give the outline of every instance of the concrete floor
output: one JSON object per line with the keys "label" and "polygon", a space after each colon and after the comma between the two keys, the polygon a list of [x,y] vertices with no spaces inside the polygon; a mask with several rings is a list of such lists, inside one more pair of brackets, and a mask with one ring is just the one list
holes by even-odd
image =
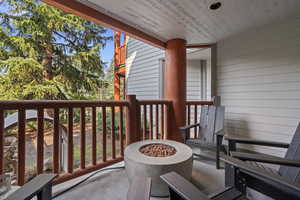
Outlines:
{"label": "concrete floor", "polygon": [[[126,200],[127,191],[129,187],[129,183],[124,169],[120,169],[116,170],[112,170],[101,172],[87,181],[73,189],[54,199],[56,200]],[[207,159],[202,159],[196,160],[194,162],[192,178],[192,182],[205,193],[208,194],[216,192],[222,189],[224,184],[224,170],[216,170],[215,163]],[[54,194],[67,188],[85,178],[85,176],[54,186],[53,190]],[[109,167],[114,167],[123,166],[125,162],[121,162]],[[164,200],[166,199],[160,198],[151,198],[151,200]]]}

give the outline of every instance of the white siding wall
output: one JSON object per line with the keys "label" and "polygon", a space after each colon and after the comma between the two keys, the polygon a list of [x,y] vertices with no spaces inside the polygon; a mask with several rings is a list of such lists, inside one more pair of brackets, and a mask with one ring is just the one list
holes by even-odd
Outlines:
{"label": "white siding wall", "polygon": [[149,45],[140,41],[136,40],[130,37],[127,44],[127,61],[126,59],[127,73],[126,75],[127,79],[127,94],[136,94],[138,99],[159,99],[159,59],[164,57],[164,51],[158,48]]}
{"label": "white siding wall", "polygon": [[[160,83],[160,76],[162,76],[160,72],[160,63],[159,59],[164,59],[164,51],[132,38],[129,38],[127,45],[127,58],[126,62],[127,70],[127,94],[136,94],[138,99],[159,99]],[[201,100],[201,60],[189,60],[187,63],[187,100]]]}
{"label": "white siding wall", "polygon": [[187,85],[186,83],[187,91],[187,100],[200,100],[201,98],[201,60],[188,60],[187,63]]}
{"label": "white siding wall", "polygon": [[[226,107],[226,125],[228,134],[240,134],[248,137],[275,141],[290,142],[298,122],[300,121],[300,19],[295,19],[285,22],[281,22],[263,27],[259,29],[254,29],[246,33],[240,34],[218,43],[217,76],[217,95],[221,96],[222,102]],[[265,148],[255,149],[257,150],[282,155],[284,151]]]}

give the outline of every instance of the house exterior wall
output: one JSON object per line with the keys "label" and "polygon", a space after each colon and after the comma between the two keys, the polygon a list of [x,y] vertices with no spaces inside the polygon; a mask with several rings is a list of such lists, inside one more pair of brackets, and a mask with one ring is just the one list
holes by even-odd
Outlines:
{"label": "house exterior wall", "polygon": [[[227,39],[218,43],[217,52],[216,90],[217,94],[222,97],[222,104],[226,106],[226,129],[228,134],[235,134],[253,138],[285,142],[290,142],[300,118],[300,19],[279,22],[246,32]],[[255,148],[255,150],[271,153],[278,155],[283,155],[285,151],[276,149],[266,148]]]}
{"label": "house exterior wall", "polygon": [[[127,94],[136,94],[138,99],[161,99],[162,95],[161,91],[163,87],[162,85],[163,81],[162,79],[163,75],[161,67],[161,63],[166,53],[162,50],[135,39],[129,37],[127,44],[126,75],[127,82],[126,86],[126,90]],[[187,60],[187,100],[201,100],[201,78],[202,80],[201,72],[201,68],[205,67],[207,63],[202,63],[201,60]]]}
{"label": "house exterior wall", "polygon": [[159,83],[159,76],[160,72],[159,65],[160,61],[159,59],[164,57],[164,51],[160,49],[147,44],[129,37],[127,45],[126,74],[126,90],[127,94],[136,94],[138,99],[159,99],[159,90],[160,86]]}

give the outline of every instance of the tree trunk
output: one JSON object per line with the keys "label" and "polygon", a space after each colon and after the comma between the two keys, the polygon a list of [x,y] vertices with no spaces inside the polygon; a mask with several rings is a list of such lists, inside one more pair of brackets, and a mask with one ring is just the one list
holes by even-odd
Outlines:
{"label": "tree trunk", "polygon": [[[43,67],[43,76],[44,80],[52,80],[53,78],[52,60],[53,52],[53,45],[51,44],[49,44],[46,48],[43,55],[42,65]],[[54,112],[53,109],[45,109],[45,111],[48,115],[52,117],[54,116]],[[43,97],[47,99],[51,99],[54,97],[46,96],[48,97]]]}
{"label": "tree trunk", "polygon": [[43,55],[42,65],[44,69],[43,76],[44,74],[44,79],[47,80],[52,80],[53,78],[52,62],[53,50],[53,46],[54,45],[50,44],[46,47],[44,54]]}

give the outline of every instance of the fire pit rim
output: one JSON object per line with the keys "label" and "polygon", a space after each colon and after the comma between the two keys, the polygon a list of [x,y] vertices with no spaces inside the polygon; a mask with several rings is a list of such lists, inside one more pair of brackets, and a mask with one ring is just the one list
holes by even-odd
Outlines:
{"label": "fire pit rim", "polygon": [[[149,165],[169,165],[181,163],[181,162],[185,162],[192,154],[192,149],[186,145],[177,141],[169,140],[151,139],[153,140],[148,140],[140,141],[133,143],[126,147],[125,150],[124,154],[126,155],[127,159],[133,160],[135,162],[141,163]],[[159,143],[171,146],[176,149],[176,153],[173,155],[165,157],[154,157],[148,156],[140,152],[139,150],[142,146],[150,144],[156,144],[154,143]]]}

